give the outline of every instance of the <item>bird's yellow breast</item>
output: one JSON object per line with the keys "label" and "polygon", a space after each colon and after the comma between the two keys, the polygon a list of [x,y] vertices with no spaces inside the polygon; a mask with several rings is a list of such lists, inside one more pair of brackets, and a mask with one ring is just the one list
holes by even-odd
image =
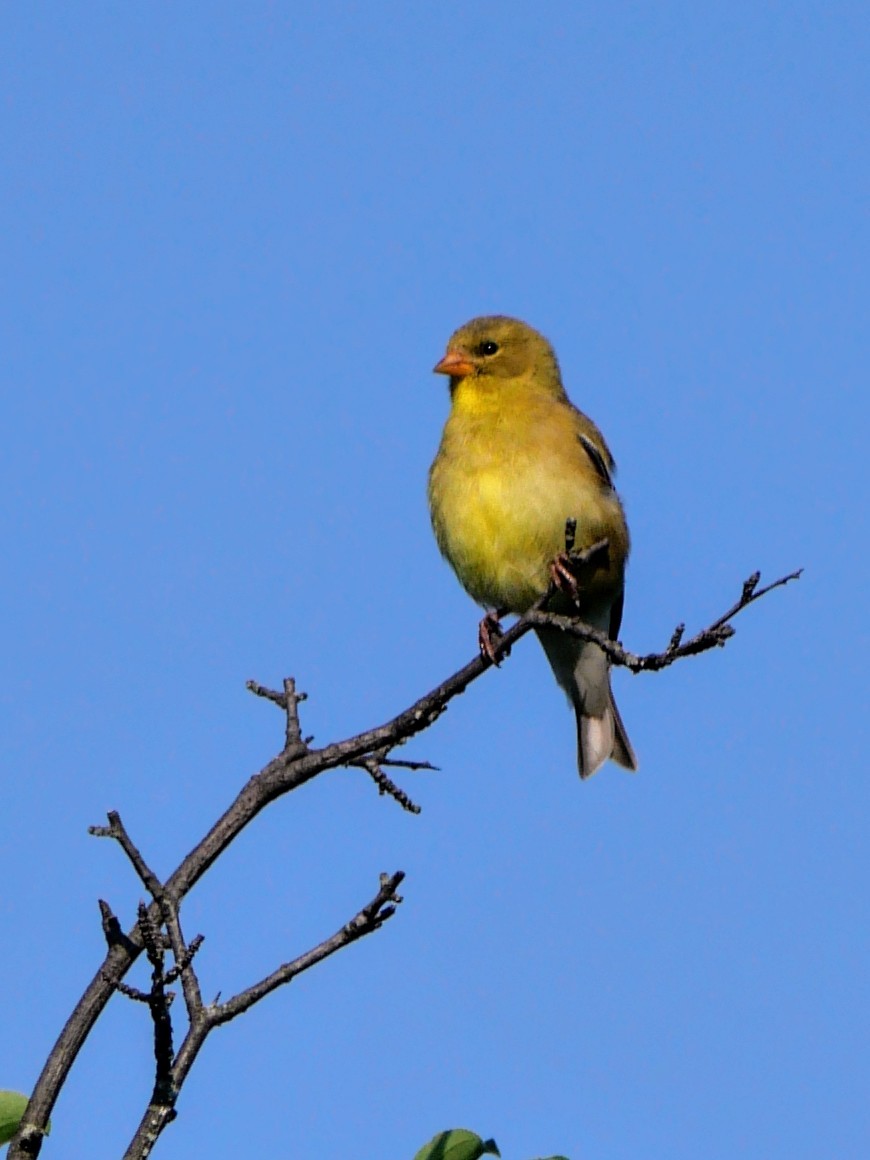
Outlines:
{"label": "bird's yellow breast", "polygon": [[628,542],[622,510],[614,491],[604,484],[579,440],[584,418],[569,405],[532,394],[527,388],[514,394],[501,383],[497,395],[476,389],[473,381],[460,381],[454,393],[451,412],[429,478],[429,499],[438,544],[471,597],[486,606],[521,612],[548,588],[550,563],[563,548],[566,519],[576,519],[578,548],[607,536],[611,543],[611,574],[599,577],[602,585],[620,586]]}

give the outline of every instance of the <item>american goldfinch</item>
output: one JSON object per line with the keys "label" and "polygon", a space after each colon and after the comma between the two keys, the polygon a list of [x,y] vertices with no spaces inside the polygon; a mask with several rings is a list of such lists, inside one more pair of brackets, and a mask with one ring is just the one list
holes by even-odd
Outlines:
{"label": "american goldfinch", "polygon": [[[451,409],[429,477],[428,496],[437,544],[467,592],[490,612],[490,622],[507,612],[522,614],[549,588],[554,560],[565,550],[566,520],[576,520],[576,547],[580,550],[606,538],[609,549],[601,566],[581,582],[576,605],[559,593],[551,605],[553,611],[570,612],[616,639],[622,616],[625,564],[630,546],[623,509],[613,486],[614,461],[598,427],[568,401],[556,357],[549,341],[527,324],[505,316],[475,318],[453,333],[434,371],[450,377]],[[611,694],[608,659],[598,645],[580,641],[550,626],[536,631],[556,678],[576,711],[579,776],[589,777],[609,758],[633,771],[637,761]]]}

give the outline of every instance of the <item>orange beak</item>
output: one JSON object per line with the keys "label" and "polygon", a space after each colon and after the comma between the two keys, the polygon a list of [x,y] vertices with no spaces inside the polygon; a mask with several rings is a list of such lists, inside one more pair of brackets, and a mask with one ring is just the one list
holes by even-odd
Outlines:
{"label": "orange beak", "polygon": [[472,374],[475,370],[475,366],[468,356],[456,351],[449,350],[433,369],[433,373],[438,373],[448,375],[452,377],[459,378]]}

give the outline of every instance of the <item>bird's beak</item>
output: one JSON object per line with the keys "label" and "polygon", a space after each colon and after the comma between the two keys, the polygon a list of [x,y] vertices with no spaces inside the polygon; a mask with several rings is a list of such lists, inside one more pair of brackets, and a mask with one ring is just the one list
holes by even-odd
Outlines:
{"label": "bird's beak", "polygon": [[474,373],[475,366],[468,356],[456,351],[448,351],[442,359],[433,367],[433,372],[447,375],[458,378]]}

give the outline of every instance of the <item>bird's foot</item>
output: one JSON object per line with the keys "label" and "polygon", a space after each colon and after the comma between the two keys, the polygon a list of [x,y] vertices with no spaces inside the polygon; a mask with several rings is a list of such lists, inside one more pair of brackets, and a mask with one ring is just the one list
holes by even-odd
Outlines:
{"label": "bird's foot", "polygon": [[560,552],[550,564],[550,579],[556,589],[567,594],[575,604],[578,600],[579,592],[578,579],[574,570],[576,566],[568,552]]}
{"label": "bird's foot", "polygon": [[[499,661],[496,657],[496,652],[499,643],[504,634],[500,621],[501,613],[497,611],[487,612],[485,617],[479,623],[479,647],[481,655],[495,665],[499,666]],[[502,654],[506,656],[507,652]]]}
{"label": "bird's foot", "polygon": [[573,549],[573,535],[569,541],[566,528],[566,550],[558,554],[548,568],[553,589],[567,594],[575,605],[579,602],[581,587],[589,582],[597,569],[609,567],[609,540],[603,539],[584,549]]}

